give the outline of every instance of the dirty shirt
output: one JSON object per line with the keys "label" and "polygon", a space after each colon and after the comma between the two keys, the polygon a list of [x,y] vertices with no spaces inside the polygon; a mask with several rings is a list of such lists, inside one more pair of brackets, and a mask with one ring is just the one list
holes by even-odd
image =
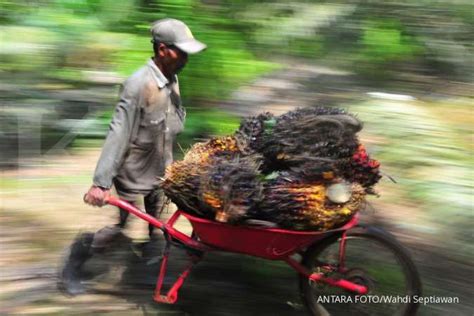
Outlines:
{"label": "dirty shirt", "polygon": [[177,77],[171,82],[165,77],[151,58],[148,63],[125,81],[120,94],[120,100],[117,105],[109,129],[94,175],[93,184],[105,188],[109,188],[114,184],[119,195],[123,198],[133,200],[139,194],[145,195],[158,187],[160,177],[164,175],[165,168],[173,161],[173,144],[177,134],[183,130],[186,112],[181,102]]}

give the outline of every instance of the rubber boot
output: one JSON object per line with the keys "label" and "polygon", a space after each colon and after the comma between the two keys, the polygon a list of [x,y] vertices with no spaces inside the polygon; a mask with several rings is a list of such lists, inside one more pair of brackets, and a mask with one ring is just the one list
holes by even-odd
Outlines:
{"label": "rubber boot", "polygon": [[81,281],[81,269],[84,263],[92,256],[91,247],[94,234],[90,233],[85,233],[76,238],[76,239],[70,248],[70,253],[59,276],[58,288],[65,294],[71,296],[75,296],[85,292],[85,288]]}

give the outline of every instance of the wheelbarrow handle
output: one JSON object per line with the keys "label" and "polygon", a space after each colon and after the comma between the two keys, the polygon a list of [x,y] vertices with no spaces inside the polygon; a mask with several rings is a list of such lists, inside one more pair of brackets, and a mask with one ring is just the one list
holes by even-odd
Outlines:
{"label": "wheelbarrow handle", "polygon": [[112,195],[107,195],[104,199],[105,204],[116,206],[130,213],[136,213],[134,212],[144,213],[132,204],[126,201]]}
{"label": "wheelbarrow handle", "polygon": [[104,200],[106,204],[115,206],[136,216],[148,222],[156,227],[160,229],[164,229],[165,224],[161,221],[150,215],[142,211],[132,204],[126,201],[112,195],[107,195]]}
{"label": "wheelbarrow handle", "polygon": [[[104,205],[113,205],[138,217],[163,230],[164,223],[158,220],[154,217],[150,215],[143,212],[132,204],[126,201],[112,195],[107,195],[104,199]],[[87,194],[84,194],[83,199],[85,203],[87,203],[86,198]]]}
{"label": "wheelbarrow handle", "polygon": [[115,206],[136,216],[146,221],[161,230],[175,240],[179,241],[182,244],[190,248],[195,249],[202,251],[207,251],[211,250],[211,248],[195,240],[191,237],[181,232],[172,226],[176,220],[181,212],[178,211],[166,223],[142,211],[133,205],[121,199],[111,195],[109,195],[106,199],[107,204]]}

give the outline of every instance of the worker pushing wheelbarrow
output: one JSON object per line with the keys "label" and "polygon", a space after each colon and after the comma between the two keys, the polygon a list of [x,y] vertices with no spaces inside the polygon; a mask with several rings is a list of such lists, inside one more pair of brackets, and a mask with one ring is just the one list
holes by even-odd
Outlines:
{"label": "worker pushing wheelbarrow", "polygon": [[[414,300],[398,301],[382,308],[364,303],[364,296],[389,296],[412,297],[421,295],[420,278],[410,257],[394,238],[379,228],[360,225],[359,212],[365,205],[367,195],[376,194],[374,187],[381,177],[379,162],[370,158],[357,136],[363,125],[356,117],[342,109],[321,107],[299,109],[277,116],[267,113],[245,119],[234,134],[195,144],[181,160],[172,164],[172,147],[176,134],[183,130],[185,113],[181,103],[176,75],[186,64],[188,55],[204,50],[205,45],[195,40],[184,23],[171,19],[156,21],[151,30],[155,55],[149,63],[126,82],[95,172],[94,183],[84,198],[85,202],[97,206],[108,204],[120,207],[120,221],[118,225],[105,228],[94,234],[88,249],[73,249],[61,274],[61,288],[71,295],[83,293],[85,289],[78,276],[82,266],[97,251],[101,251],[124,227],[130,213],[148,222],[150,239],[155,237],[155,227],[162,231],[166,242],[162,254],[159,273],[153,297],[156,302],[172,304],[177,302],[179,291],[194,265],[204,258],[208,251],[223,251],[244,254],[266,259],[283,261],[298,272],[302,300],[313,315],[413,315],[418,307]],[[166,292],[163,287],[168,264],[172,263],[169,253],[172,246],[184,248],[189,256],[189,264]],[[179,209],[165,222],[156,218],[157,212],[163,204],[163,192]],[[181,216],[192,224],[192,235],[187,235],[174,227]],[[143,195],[146,213],[137,208],[134,203],[138,195]],[[120,199],[110,195],[111,185],[116,187]]]}

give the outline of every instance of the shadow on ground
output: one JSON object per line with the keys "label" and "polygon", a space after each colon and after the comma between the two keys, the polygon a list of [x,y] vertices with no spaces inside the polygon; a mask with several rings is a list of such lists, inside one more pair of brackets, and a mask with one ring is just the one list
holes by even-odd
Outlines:
{"label": "shadow on ground", "polygon": [[[300,304],[297,274],[286,263],[264,261],[266,260],[241,255],[217,252],[205,254],[204,259],[196,265],[180,291],[177,304],[171,305],[154,303],[152,296],[158,274],[162,250],[164,246],[164,239],[160,237],[148,242],[136,243],[129,238],[122,235],[103,253],[95,255],[86,263],[84,270],[89,279],[85,283],[90,294],[109,295],[126,301],[142,311],[144,315],[160,315],[169,313],[175,315],[306,315],[305,308]],[[190,260],[184,250],[172,246],[170,256],[169,266],[165,281],[165,290],[167,290]]]}

